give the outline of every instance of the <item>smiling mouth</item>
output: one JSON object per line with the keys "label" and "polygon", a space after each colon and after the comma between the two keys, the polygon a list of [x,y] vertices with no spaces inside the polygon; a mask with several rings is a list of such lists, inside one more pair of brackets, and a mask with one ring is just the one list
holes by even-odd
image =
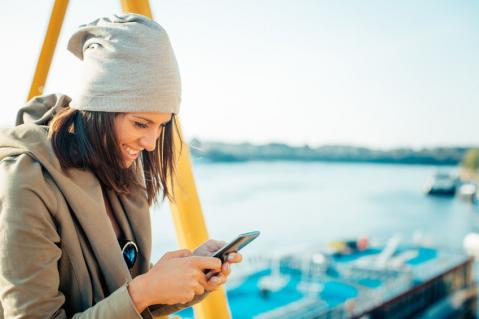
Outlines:
{"label": "smiling mouth", "polygon": [[135,150],[126,145],[123,145],[123,147],[126,152],[130,158],[134,159],[139,156],[140,151],[139,150]]}

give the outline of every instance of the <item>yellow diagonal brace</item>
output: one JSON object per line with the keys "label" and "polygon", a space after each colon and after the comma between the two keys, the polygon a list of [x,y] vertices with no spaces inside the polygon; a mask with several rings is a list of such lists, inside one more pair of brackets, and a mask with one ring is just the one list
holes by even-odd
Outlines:
{"label": "yellow diagonal brace", "polygon": [[53,6],[48,26],[36,68],[28,96],[28,100],[35,96],[42,94],[56,46],[57,41],[60,33],[64,18],[68,4],[68,0],[56,0]]}
{"label": "yellow diagonal brace", "polygon": [[141,14],[148,17],[152,18],[151,7],[150,9],[149,1],[141,0],[120,0],[122,8],[124,12],[134,13]]}
{"label": "yellow diagonal brace", "polygon": [[[175,202],[170,204],[176,228],[176,232],[178,240],[181,246],[186,248],[193,249],[208,239],[208,234],[201,208],[199,197],[197,192],[193,175],[191,159],[189,149],[187,144],[183,144],[181,155],[178,153],[180,149],[179,145],[180,141],[179,136],[182,136],[181,129],[178,135],[175,136],[175,145],[177,145],[177,154],[178,158],[176,175],[177,177],[174,182],[175,196]],[[217,291],[212,293],[203,301],[194,307],[196,319],[230,319],[230,315],[225,290],[222,288]],[[138,13],[152,18],[151,9],[147,0],[121,0],[122,7],[125,12]],[[178,119],[178,126],[181,126]]]}
{"label": "yellow diagonal brace", "polygon": [[[178,161],[178,166],[176,174],[177,178],[174,186],[175,192],[175,203],[170,203],[176,230],[177,237],[181,247],[192,249],[198,246],[209,238],[204,218],[203,217],[198,194],[195,186],[189,149],[187,145],[183,143],[183,148]],[[225,291],[222,287],[212,293],[202,302],[194,307],[196,319],[230,319],[230,314]],[[180,142],[177,134],[175,137],[175,145],[179,145]],[[180,135],[182,135],[180,127]]]}

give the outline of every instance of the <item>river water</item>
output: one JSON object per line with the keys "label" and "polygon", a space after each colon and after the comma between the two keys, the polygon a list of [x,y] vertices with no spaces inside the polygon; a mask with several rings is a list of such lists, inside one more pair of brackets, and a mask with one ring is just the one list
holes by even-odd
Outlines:
{"label": "river water", "polygon": [[[233,239],[237,234],[253,230],[261,230],[261,236],[243,251],[244,255],[269,254],[277,250],[304,244],[313,245],[322,245],[332,240],[367,236],[372,240],[384,240],[397,234],[405,242],[420,238],[424,242],[449,249],[461,250],[464,235],[473,231],[479,231],[479,208],[457,198],[437,198],[425,196],[421,191],[427,179],[437,170],[431,166],[327,163],[281,162],[257,162],[217,164],[195,162],[193,166],[197,186],[210,237],[225,240]],[[168,203],[152,210],[153,244],[153,262],[168,250],[178,249]],[[455,167],[442,168],[454,171]]]}

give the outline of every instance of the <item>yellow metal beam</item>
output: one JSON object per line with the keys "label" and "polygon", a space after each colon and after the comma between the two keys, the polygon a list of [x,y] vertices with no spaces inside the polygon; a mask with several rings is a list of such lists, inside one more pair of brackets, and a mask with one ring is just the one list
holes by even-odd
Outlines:
{"label": "yellow metal beam", "polygon": [[[177,238],[181,246],[192,249],[198,246],[209,238],[207,230],[193,176],[191,159],[188,145],[183,144],[183,148],[177,164],[176,180],[174,185],[175,193],[175,203],[170,203],[171,208],[176,229]],[[231,317],[224,288],[221,288],[212,293],[202,302],[194,307],[195,314],[195,318],[200,319],[228,319]],[[175,135],[175,145],[179,145],[179,140],[178,135]],[[180,127],[180,135],[182,135]]]}
{"label": "yellow metal beam", "polygon": [[[175,202],[170,204],[176,228],[176,232],[178,240],[181,246],[186,248],[193,249],[208,239],[208,234],[193,176],[191,159],[189,149],[187,144],[182,145],[181,157],[179,153],[180,135],[182,138],[181,127],[179,134],[175,136],[175,145],[177,145],[177,177],[174,182],[175,196]],[[231,317],[227,301],[225,290],[222,288],[217,291],[212,293],[203,301],[194,307],[195,315],[196,319],[228,319]],[[152,18],[151,11],[148,0],[121,0],[122,7],[125,12],[138,13]],[[181,126],[178,119],[178,126]]]}
{"label": "yellow metal beam", "polygon": [[44,88],[51,63],[55,50],[57,42],[61,29],[68,4],[68,0],[56,0],[53,6],[50,19],[38,61],[28,96],[28,100],[35,96],[42,94]]}
{"label": "yellow metal beam", "polygon": [[122,8],[124,12],[134,13],[141,14],[148,17],[152,18],[152,14],[150,6],[148,0],[120,0]]}

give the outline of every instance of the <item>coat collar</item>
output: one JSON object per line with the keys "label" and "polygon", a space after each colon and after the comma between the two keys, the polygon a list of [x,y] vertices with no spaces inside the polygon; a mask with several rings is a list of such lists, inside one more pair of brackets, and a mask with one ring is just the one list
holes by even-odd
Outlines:
{"label": "coat collar", "polygon": [[[90,170],[68,169],[64,175],[54,171],[52,176],[69,205],[80,227],[83,231],[102,272],[109,292],[114,291],[127,281],[131,280],[131,275],[125,263],[114,231],[106,211],[100,183],[94,174]],[[149,268],[149,262],[151,251],[151,229],[148,206],[144,192],[139,188],[126,195],[118,195],[109,191],[109,196],[117,196],[122,205],[123,211],[119,211],[117,206],[114,215],[124,214],[129,224],[131,231],[140,253],[138,260],[140,272],[146,272]]]}

